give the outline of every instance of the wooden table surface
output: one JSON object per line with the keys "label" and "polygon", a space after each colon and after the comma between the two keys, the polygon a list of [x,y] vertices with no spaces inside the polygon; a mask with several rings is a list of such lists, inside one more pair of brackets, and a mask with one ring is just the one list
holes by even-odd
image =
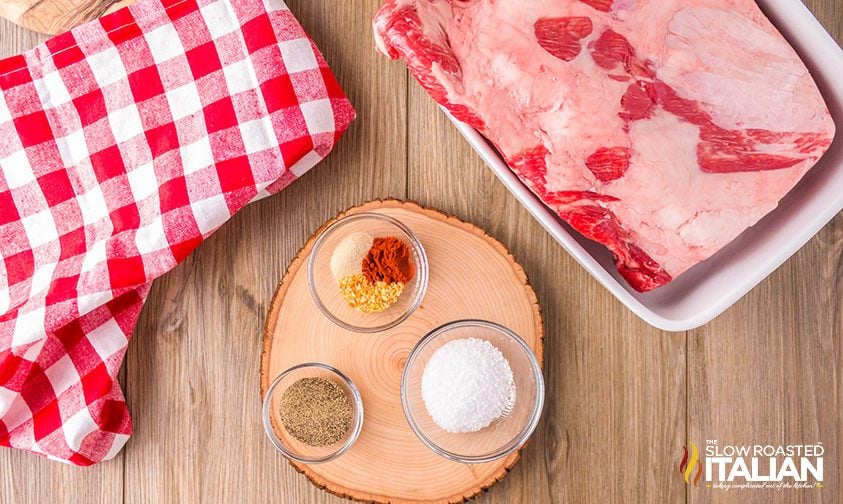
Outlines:
{"label": "wooden table surface", "polygon": [[[13,450],[0,449],[0,503],[338,502],[294,471],[265,439],[259,418],[258,372],[263,318],[279,278],[303,242],[324,221],[349,206],[380,196],[411,199],[456,215],[486,229],[512,251],[529,274],[545,314],[547,401],[544,417],[523,458],[509,476],[479,499],[483,502],[626,502],[843,503],[843,342],[843,216],[838,215],[810,243],[724,315],[700,329],[681,333],[665,333],[646,325],[611,296],[551,239],[494,177],[400,64],[377,55],[372,48],[370,19],[380,0],[289,0],[289,4],[325,54],[360,115],[330,158],[282,193],[244,209],[171,273],[156,281],[129,348],[121,379],[134,420],[134,435],[116,459],[82,470]],[[826,449],[824,489],[728,492],[686,486],[677,468],[687,438],[700,444],[713,437],[724,443],[822,443]],[[18,53],[45,39],[0,21],[0,57]],[[843,33],[842,0],[805,1],[838,41]]]}

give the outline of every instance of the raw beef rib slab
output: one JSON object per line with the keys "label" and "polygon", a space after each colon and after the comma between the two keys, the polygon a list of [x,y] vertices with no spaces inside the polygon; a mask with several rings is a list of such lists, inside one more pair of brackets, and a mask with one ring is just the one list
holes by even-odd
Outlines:
{"label": "raw beef rib slab", "polygon": [[402,57],[425,89],[457,118],[478,129],[497,147],[513,170],[558,215],[585,236],[608,246],[620,272],[639,292],[658,288],[720,249],[770,211],[827,150],[835,133],[832,119],[811,75],[794,51],[751,0],[389,0],[377,13],[373,24],[379,49],[392,58]]}

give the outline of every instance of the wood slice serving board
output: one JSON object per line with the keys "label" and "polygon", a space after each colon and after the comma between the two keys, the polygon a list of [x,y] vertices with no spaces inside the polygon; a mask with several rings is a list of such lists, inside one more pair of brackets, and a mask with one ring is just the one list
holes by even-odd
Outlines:
{"label": "wood slice serving board", "polygon": [[0,0],[0,16],[24,27],[45,34],[57,34],[68,30],[80,24],[94,19],[133,3],[135,0]]}
{"label": "wood slice serving board", "polygon": [[261,368],[261,393],[263,397],[271,381],[290,366],[306,362],[322,362],[334,366],[349,376],[361,391],[366,419],[359,439],[349,451],[334,461],[316,465],[292,464],[316,485],[332,493],[357,500],[381,502],[461,502],[488,488],[505,476],[519,458],[519,452],[487,464],[466,465],[447,460],[433,453],[416,438],[403,415],[399,391],[403,366],[413,345],[429,331],[449,321],[467,318],[484,319],[500,323],[514,330],[532,347],[541,363],[543,330],[539,305],[523,270],[501,244],[473,225],[412,203],[391,200],[371,202],[348,210],[344,215],[367,211],[386,214],[401,221],[413,230],[426,249],[430,266],[428,291],[420,307],[406,321],[394,328],[378,334],[353,333],[336,326],[321,314],[309,293],[306,276],[307,258],[320,230],[306,244],[293,261],[277,289],[266,320]]}

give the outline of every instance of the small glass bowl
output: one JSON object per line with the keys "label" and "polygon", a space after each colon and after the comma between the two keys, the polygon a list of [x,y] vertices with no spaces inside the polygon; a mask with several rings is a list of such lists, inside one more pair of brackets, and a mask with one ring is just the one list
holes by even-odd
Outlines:
{"label": "small glass bowl", "polygon": [[[375,213],[359,213],[339,219],[322,232],[316,241],[310,254],[307,271],[309,288],[314,301],[324,315],[337,325],[351,331],[365,333],[374,333],[386,330],[396,326],[408,318],[422,302],[427,288],[429,271],[426,253],[422,245],[410,229],[398,220],[386,215]],[[382,312],[378,313],[364,313],[349,306],[343,297],[337,280],[333,275],[330,268],[331,257],[338,244],[348,235],[357,232],[364,232],[376,237],[394,236],[405,242],[411,250],[415,272],[413,278],[405,287],[397,302]]]}
{"label": "small glass bowl", "polygon": [[[350,449],[360,435],[363,423],[363,403],[358,389],[346,375],[329,365],[318,363],[305,363],[290,368],[277,377],[268,388],[263,402],[262,415],[263,426],[268,437],[274,446],[288,458],[302,463],[313,464],[327,462],[335,459]],[[301,378],[323,378],[335,382],[345,391],[352,408],[352,425],[343,439],[331,445],[319,447],[310,446],[297,440],[286,431],[279,417],[280,400],[287,388]]]}
{"label": "small glass bowl", "polygon": [[[516,333],[498,324],[480,320],[458,320],[441,326],[424,336],[411,351],[403,371],[400,389],[402,406],[409,425],[420,440],[435,453],[448,459],[464,463],[484,463],[504,457],[521,447],[536,429],[542,412],[544,401],[544,382],[540,365],[531,349]],[[428,361],[435,351],[450,341],[471,337],[487,341],[499,349],[510,364],[515,384],[515,402],[509,414],[497,419],[489,426],[479,431],[470,433],[449,433],[436,425],[427,411],[422,395],[421,386],[423,372]]]}

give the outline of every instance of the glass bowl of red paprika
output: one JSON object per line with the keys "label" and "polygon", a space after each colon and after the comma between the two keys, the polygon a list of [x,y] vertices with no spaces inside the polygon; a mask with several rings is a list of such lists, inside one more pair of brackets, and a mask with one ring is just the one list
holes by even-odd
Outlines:
{"label": "glass bowl of red paprika", "polygon": [[341,218],[330,225],[320,233],[309,256],[307,273],[309,287],[313,300],[325,316],[337,325],[352,332],[375,333],[395,327],[407,319],[420,305],[427,290],[429,271],[427,255],[420,241],[408,226],[392,216],[373,212],[363,212]]}

